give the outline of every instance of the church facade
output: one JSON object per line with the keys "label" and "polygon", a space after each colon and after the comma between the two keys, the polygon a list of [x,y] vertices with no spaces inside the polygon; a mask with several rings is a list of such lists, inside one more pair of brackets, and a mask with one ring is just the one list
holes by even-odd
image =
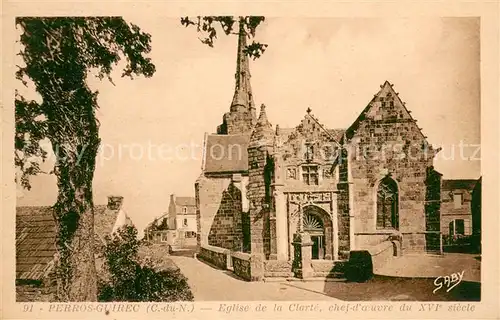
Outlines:
{"label": "church facade", "polygon": [[266,107],[262,104],[258,118],[253,98],[248,58],[242,50],[246,45],[246,36],[240,31],[238,47],[235,91],[229,112],[223,115],[222,124],[217,127],[217,133],[205,135],[202,172],[195,185],[197,212],[198,244],[200,248],[208,246],[249,254],[265,261],[293,261],[296,256],[298,235],[307,234],[308,250],[313,261],[345,261],[352,250],[369,250],[386,241],[397,243],[398,252],[420,252],[439,251],[439,208],[441,175],[433,169],[433,159],[438,151],[430,145],[393,86],[388,82],[383,83],[353,124],[346,129],[327,129],[309,108],[300,123],[294,128],[273,127],[267,118]]}

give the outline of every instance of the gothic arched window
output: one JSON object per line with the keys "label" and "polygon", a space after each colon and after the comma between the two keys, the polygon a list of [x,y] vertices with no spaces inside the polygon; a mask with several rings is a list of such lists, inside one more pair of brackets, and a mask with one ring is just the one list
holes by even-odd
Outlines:
{"label": "gothic arched window", "polygon": [[380,181],[377,192],[377,229],[399,229],[398,196],[398,189],[397,185],[395,181],[389,177],[386,177]]}

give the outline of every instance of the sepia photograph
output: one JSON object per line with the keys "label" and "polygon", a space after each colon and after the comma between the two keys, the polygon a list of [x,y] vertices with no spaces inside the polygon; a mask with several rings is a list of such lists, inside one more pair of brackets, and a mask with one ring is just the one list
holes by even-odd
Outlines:
{"label": "sepia photograph", "polygon": [[[15,15],[12,56],[14,103],[4,101],[4,108],[13,108],[13,141],[2,139],[11,146],[14,176],[1,176],[15,185],[15,272],[15,301],[25,314],[36,315],[37,303],[48,303],[43,312],[98,312],[105,315],[138,310],[144,302],[148,313],[215,312],[234,315],[254,310],[243,302],[275,303],[272,312],[316,312],[325,318],[348,313],[393,311],[428,311],[471,312],[484,298],[484,204],[482,192],[484,170],[482,90],[482,22],[480,16],[378,17],[313,17],[262,15],[140,15],[128,10],[127,15]],[[211,307],[196,309],[197,302],[218,302]]]}

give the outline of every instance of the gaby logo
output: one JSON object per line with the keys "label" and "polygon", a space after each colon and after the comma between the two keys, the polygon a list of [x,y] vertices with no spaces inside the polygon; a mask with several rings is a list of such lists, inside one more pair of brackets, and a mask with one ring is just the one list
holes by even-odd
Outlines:
{"label": "gaby logo", "polygon": [[444,286],[447,288],[446,292],[450,291],[455,287],[462,281],[465,270],[461,272],[458,272],[454,273],[449,276],[441,276],[437,277],[434,281],[434,284],[436,287],[433,291],[434,294]]}

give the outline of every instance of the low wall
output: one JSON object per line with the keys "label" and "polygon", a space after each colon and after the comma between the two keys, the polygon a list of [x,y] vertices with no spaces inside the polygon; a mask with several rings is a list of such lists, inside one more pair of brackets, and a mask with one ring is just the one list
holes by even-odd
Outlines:
{"label": "low wall", "polygon": [[54,286],[50,287],[42,285],[36,284],[20,283],[16,283],[16,302],[52,302],[56,301],[55,296],[56,287]]}
{"label": "low wall", "polygon": [[247,253],[237,252],[233,252],[231,255],[232,262],[233,268],[233,272],[238,276],[248,281],[251,281],[251,255]]}
{"label": "low wall", "polygon": [[264,261],[264,276],[267,277],[291,277],[294,275],[292,271],[292,261],[269,260],[265,260],[267,261]]}
{"label": "low wall", "polygon": [[426,233],[422,232],[420,233],[402,233],[402,247],[403,251],[407,253],[411,253],[418,252],[418,253],[427,251],[426,250]]}
{"label": "low wall", "polygon": [[226,249],[208,245],[202,245],[197,256],[198,258],[211,264],[221,269],[226,270],[231,264],[231,254],[229,249]]}
{"label": "low wall", "polygon": [[398,232],[394,231],[379,231],[377,232],[365,232],[355,233],[355,240],[356,250],[369,250],[369,248],[376,246],[386,241],[392,237],[400,236]]}
{"label": "low wall", "polygon": [[328,260],[312,260],[311,263],[314,272],[314,276],[317,277],[340,278],[343,276],[343,270],[344,262],[340,261]]}
{"label": "low wall", "polygon": [[400,250],[398,247],[398,242],[394,241],[385,241],[381,243],[368,249],[369,252],[372,257],[372,261],[374,272],[375,273],[392,259],[394,258],[395,254]]}

